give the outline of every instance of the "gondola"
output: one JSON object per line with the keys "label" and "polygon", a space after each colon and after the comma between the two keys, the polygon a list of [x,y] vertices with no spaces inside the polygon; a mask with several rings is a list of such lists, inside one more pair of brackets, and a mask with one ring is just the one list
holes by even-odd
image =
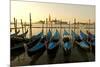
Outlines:
{"label": "gondola", "polygon": [[[25,52],[25,50],[24,43],[17,43],[19,44],[14,44],[12,45],[11,43],[11,56],[15,58],[17,57],[15,56],[18,56],[24,52]],[[27,45],[30,49],[33,45],[34,47],[34,44],[38,42],[40,39],[40,37],[43,35],[34,35],[31,40],[30,38],[29,41],[27,44]],[[41,33],[41,32],[40,31],[40,33]]]}
{"label": "gondola", "polygon": [[28,32],[28,28],[26,32],[19,35],[16,36],[19,37],[24,38]]}
{"label": "gondola", "polygon": [[10,35],[11,37],[12,38],[16,36],[17,36],[20,31],[19,29],[17,32]]}
{"label": "gondola", "polygon": [[56,32],[55,31],[53,38],[52,36],[51,40],[48,45],[47,52],[48,56],[51,58],[51,57],[55,57],[56,53],[58,49],[59,45],[60,34],[59,33],[57,29]]}
{"label": "gondola", "polygon": [[70,55],[71,53],[72,44],[70,38],[69,37],[69,33],[65,30],[64,29],[63,38],[64,46],[63,44],[64,55]]}
{"label": "gondola", "polygon": [[87,40],[87,38],[88,36],[80,30],[80,39],[83,40]]}
{"label": "gondola", "polygon": [[73,47],[77,47],[79,41],[80,43],[81,41],[80,36],[72,30],[71,33],[73,43]]}
{"label": "gondola", "polygon": [[81,42],[79,42],[78,47],[85,51],[90,51],[90,45],[88,41],[87,40],[87,35],[81,31],[80,32],[80,36]]}
{"label": "gondola", "polygon": [[93,53],[95,53],[95,35],[91,33],[88,31],[87,30],[88,40],[89,44],[90,43],[92,50]]}
{"label": "gondola", "polygon": [[52,36],[52,32],[50,30],[50,28],[47,34],[47,40],[50,41]]}
{"label": "gondola", "polygon": [[48,47],[49,42],[50,43],[52,37],[52,33],[49,28],[49,32],[48,30],[46,37],[46,40],[45,43],[46,41],[45,45],[47,49]]}
{"label": "gondola", "polygon": [[81,40],[79,35],[77,34],[72,30],[71,33],[73,42],[74,41],[80,42]]}
{"label": "gondola", "polygon": [[30,40],[27,44],[27,46],[29,49],[36,45],[40,40],[43,35],[43,32],[38,33],[37,35],[33,35],[30,39]]}
{"label": "gondola", "polygon": [[27,52],[29,57],[31,57],[35,55],[41,54],[45,51],[46,47],[45,46],[45,42],[46,36],[42,35],[40,40],[38,41],[40,42],[34,43],[36,45],[30,48],[27,46]]}
{"label": "gondola", "polygon": [[17,44],[23,42],[28,42],[30,40],[26,38],[25,37],[28,32],[28,29],[26,32],[20,35],[18,35],[11,37],[11,43],[13,47],[13,44]]}
{"label": "gondola", "polygon": [[63,37],[65,35],[69,35],[69,33],[64,29]]}

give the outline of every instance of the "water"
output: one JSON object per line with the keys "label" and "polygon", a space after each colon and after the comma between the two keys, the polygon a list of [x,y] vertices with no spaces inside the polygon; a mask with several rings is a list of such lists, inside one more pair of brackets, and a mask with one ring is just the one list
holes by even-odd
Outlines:
{"label": "water", "polygon": [[[11,60],[11,65],[19,65],[17,66],[24,65],[35,65],[44,64],[48,64],[63,63],[67,63],[80,62],[95,61],[95,55],[91,52],[85,52],[80,50],[76,47],[75,47],[71,49],[72,51],[71,50],[71,55],[69,56],[64,56],[64,52],[62,46],[58,49],[58,50],[56,54],[55,58],[51,59],[51,58],[49,59],[47,54],[47,50],[45,50],[45,51],[42,55],[38,57],[39,56],[36,56],[33,58],[28,57],[27,52],[24,52],[23,54],[16,58],[12,61]],[[60,33],[62,37],[64,30],[64,28],[67,32],[71,32],[71,30],[74,30],[74,25],[70,25],[70,29],[68,24],[63,24],[62,23],[62,28],[57,28],[60,27],[61,27],[60,24],[53,24],[52,26],[53,28],[43,28],[45,36],[47,32],[49,29],[51,29],[53,35],[54,33],[56,30],[57,29]],[[75,33],[76,31],[79,35],[79,33],[81,29],[85,34],[86,32],[86,30],[90,30],[91,33],[95,34],[95,30],[94,25],[80,25],[78,26],[79,25],[75,26],[79,28],[75,29]],[[35,35],[42,31],[42,28],[42,24],[32,24],[32,28],[33,26],[32,31],[32,35]],[[30,32],[28,32],[27,37],[29,38],[30,36],[30,34],[29,36]],[[23,33],[22,32],[22,29],[20,28],[20,32],[19,34]],[[19,23],[18,26],[18,27],[22,27],[21,26]],[[29,30],[29,26],[25,27]],[[11,25],[11,29],[12,28],[15,26]],[[14,33],[14,29],[13,28],[12,33]],[[47,27],[45,23],[44,26],[45,27]],[[35,28],[37,27],[41,27],[41,28]],[[92,29],[89,29],[90,28]],[[25,33],[25,30],[24,31]]]}
{"label": "water", "polygon": [[[32,35],[35,35],[42,31],[42,27],[45,27],[43,28],[45,36],[47,32],[49,29],[51,29],[53,35],[56,30],[57,29],[60,33],[61,35],[61,37],[64,31],[64,29],[68,32],[70,33],[72,29],[73,31],[74,29],[74,25],[71,24],[69,27],[69,24],[62,24],[62,26],[59,24],[53,24],[52,26],[53,28],[46,28],[47,26],[45,23],[44,26],[41,24],[32,24]],[[89,31],[94,34],[95,34],[95,25],[91,24],[92,25],[83,25],[79,24],[81,25],[76,25],[77,29],[76,27],[75,31],[76,33],[77,31],[78,35],[81,29],[85,34],[86,32],[86,30],[91,30]],[[22,33],[21,25],[19,23],[18,26],[17,26],[20,31],[19,35],[20,34]],[[29,39],[30,36],[30,34],[29,36],[30,32],[28,32],[27,36]],[[26,26],[26,30],[27,29],[30,31],[29,26]],[[11,28],[15,28],[14,27],[14,25],[11,25]],[[12,32],[10,33],[14,33],[14,29],[12,29]],[[25,33],[25,29],[24,27],[24,31]],[[61,28],[58,27],[63,27]],[[19,29],[19,27],[20,27],[20,28]],[[39,29],[39,27],[40,27],[40,28]],[[90,28],[91,29],[89,29],[89,28]]]}

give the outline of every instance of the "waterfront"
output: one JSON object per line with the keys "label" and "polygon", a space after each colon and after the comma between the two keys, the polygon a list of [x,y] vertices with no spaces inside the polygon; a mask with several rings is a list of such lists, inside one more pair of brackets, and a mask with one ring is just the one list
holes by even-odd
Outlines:
{"label": "waterfront", "polygon": [[[25,65],[34,65],[45,64],[49,64],[64,63],[69,63],[80,62],[84,62],[95,61],[95,56],[92,51],[88,52],[83,51],[78,48],[77,46],[72,48],[71,51],[71,55],[65,56],[64,57],[63,44],[63,39],[62,41],[63,37],[64,29],[71,34],[71,30],[74,30],[74,29],[70,28],[69,29],[69,25],[62,25],[63,28],[60,28],[60,26],[61,25],[55,25],[55,27],[59,27],[59,28],[43,28],[42,27],[42,24],[36,24],[34,25],[32,25],[36,27],[36,26],[37,25],[37,27],[39,27],[41,27],[41,28],[37,28],[32,28],[32,35],[35,35],[42,31],[42,29],[44,30],[44,34],[46,35],[46,30],[48,32],[49,29],[53,30],[52,31],[52,33],[53,35],[56,30],[57,29],[59,32],[61,37],[60,40],[60,44],[61,42],[60,46],[61,45],[58,50],[55,57],[53,58],[49,58],[47,54],[47,50],[44,51],[42,55],[37,56],[37,54],[35,57],[31,58],[27,55],[27,51],[26,51],[19,56],[18,55],[15,59],[11,60],[11,65],[17,66],[16,65],[20,66]],[[85,34],[86,32],[86,30],[90,30],[90,33],[91,31],[94,35],[95,34],[94,25],[92,25],[92,29],[84,29],[86,28],[83,28],[87,26],[82,26],[84,27],[80,29],[80,28],[75,29],[75,30],[75,33],[76,31],[78,35],[81,29]],[[29,31],[26,37],[30,38],[29,37]],[[18,33],[20,34],[23,32]],[[46,26],[45,24],[44,26]],[[14,29],[13,30],[14,32]],[[21,29],[20,30],[21,32]],[[71,35],[70,36],[71,38]]]}

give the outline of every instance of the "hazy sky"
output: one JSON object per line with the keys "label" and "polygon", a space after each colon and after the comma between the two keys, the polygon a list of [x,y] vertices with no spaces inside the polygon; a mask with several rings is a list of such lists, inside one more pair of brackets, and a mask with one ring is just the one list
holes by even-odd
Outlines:
{"label": "hazy sky", "polygon": [[73,21],[73,18],[75,18],[79,21],[88,21],[88,19],[91,19],[91,21],[95,21],[95,6],[93,5],[78,5],[66,4],[50,3],[33,2],[18,1],[11,1],[11,20],[12,22],[14,17],[18,19],[18,22],[20,22],[20,19],[23,19],[23,21],[29,22],[29,13],[31,13],[32,18],[32,22],[35,22],[41,20],[45,20],[49,15],[50,14],[52,19],[56,18],[60,20],[69,21]]}

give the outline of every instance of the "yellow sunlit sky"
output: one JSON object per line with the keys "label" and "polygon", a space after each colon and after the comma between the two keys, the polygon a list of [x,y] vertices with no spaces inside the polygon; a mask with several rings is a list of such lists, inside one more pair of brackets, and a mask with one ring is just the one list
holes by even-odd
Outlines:
{"label": "yellow sunlit sky", "polygon": [[13,21],[14,16],[18,21],[19,23],[21,18],[24,22],[26,22],[24,21],[29,22],[29,13],[31,13],[32,21],[33,22],[35,22],[41,20],[46,20],[44,19],[48,18],[49,14],[51,15],[51,19],[56,19],[54,18],[65,21],[70,21],[72,22],[75,17],[77,20],[78,21],[87,21],[87,23],[90,18],[93,23],[95,20],[95,6],[93,5],[80,5],[66,4],[50,3],[36,2],[32,1],[34,2],[20,1],[11,1],[11,19],[12,23]]}

